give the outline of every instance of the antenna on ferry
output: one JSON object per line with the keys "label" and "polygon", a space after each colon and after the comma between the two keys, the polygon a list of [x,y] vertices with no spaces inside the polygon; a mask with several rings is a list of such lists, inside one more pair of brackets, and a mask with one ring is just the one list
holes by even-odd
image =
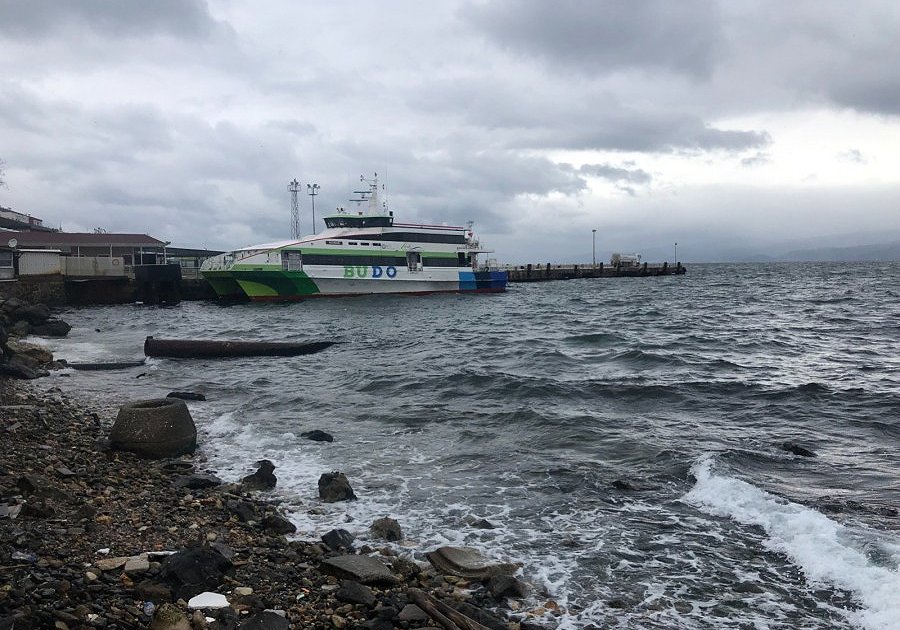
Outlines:
{"label": "antenna on ferry", "polygon": [[298,192],[300,188],[300,183],[296,178],[288,184],[288,189],[291,194],[291,203],[292,207],[291,214],[291,238],[295,240],[300,239],[299,207],[298,196]]}

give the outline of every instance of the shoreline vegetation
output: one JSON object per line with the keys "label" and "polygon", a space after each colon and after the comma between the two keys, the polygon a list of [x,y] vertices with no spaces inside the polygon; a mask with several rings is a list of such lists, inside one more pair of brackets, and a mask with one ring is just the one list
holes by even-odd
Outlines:
{"label": "shoreline vegetation", "polygon": [[[389,630],[439,627],[448,630],[535,630],[546,628],[559,609],[552,601],[528,613],[522,609],[527,586],[510,574],[518,567],[493,561],[469,549],[443,548],[427,553],[430,563],[401,557],[388,542],[400,539],[399,523],[385,517],[373,523],[369,541],[357,545],[348,531],[336,528],[314,541],[294,539],[295,526],[279,512],[278,502],[268,491],[276,484],[271,462],[257,462],[259,470],[240,481],[228,484],[203,471],[202,452],[157,460],[110,448],[110,412],[94,412],[88,404],[53,388],[46,389],[0,376],[0,630],[51,628],[65,630],[150,628],[154,630],[283,629],[292,628]],[[342,473],[329,475],[347,484]]]}

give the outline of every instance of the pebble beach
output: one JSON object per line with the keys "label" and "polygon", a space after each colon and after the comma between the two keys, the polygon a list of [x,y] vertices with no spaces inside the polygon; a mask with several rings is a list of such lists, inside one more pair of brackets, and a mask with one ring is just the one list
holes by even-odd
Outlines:
{"label": "pebble beach", "polygon": [[[113,419],[91,410],[54,388],[41,389],[30,383],[2,379],[0,383],[0,615],[0,629],[52,628],[62,630],[97,628],[209,629],[228,628],[362,628],[375,629],[432,627],[439,624],[413,602],[416,596],[461,610],[473,627],[519,628],[532,624],[505,621],[485,609],[516,606],[506,595],[522,587],[512,578],[500,584],[441,574],[426,563],[399,557],[391,547],[377,548],[291,539],[292,527],[265,493],[238,482],[220,483],[202,472],[202,462],[188,454],[175,460],[149,460],[109,448],[107,438]],[[386,578],[357,580],[342,571],[337,560],[351,555],[377,559],[386,570]]]}

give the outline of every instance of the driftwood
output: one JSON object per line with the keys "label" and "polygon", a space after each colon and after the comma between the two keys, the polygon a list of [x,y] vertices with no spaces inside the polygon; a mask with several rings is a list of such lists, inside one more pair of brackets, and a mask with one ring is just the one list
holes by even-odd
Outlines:
{"label": "driftwood", "polygon": [[148,336],[144,343],[144,354],[149,357],[197,358],[215,358],[261,356],[295,356],[316,353],[332,345],[336,342],[321,342],[299,343],[207,340],[163,340]]}
{"label": "driftwood", "polygon": [[407,592],[414,602],[427,613],[446,630],[490,630],[489,628],[461,613],[417,588],[408,588]]}
{"label": "driftwood", "polygon": [[66,363],[67,367],[81,371],[90,371],[111,370],[124,369],[141,366],[145,364],[145,360],[136,361],[116,362],[75,363]]}

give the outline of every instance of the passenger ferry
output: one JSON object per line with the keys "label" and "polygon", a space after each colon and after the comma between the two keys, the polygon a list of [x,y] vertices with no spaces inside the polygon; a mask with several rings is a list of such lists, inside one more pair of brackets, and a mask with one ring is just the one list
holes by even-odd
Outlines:
{"label": "passenger ferry", "polygon": [[311,297],[393,293],[407,294],[503,292],[507,285],[507,273],[479,264],[478,255],[494,251],[482,247],[470,227],[457,227],[395,223],[393,215],[379,204],[377,175],[374,179],[359,178],[369,187],[355,200],[359,205],[355,211],[340,210],[324,217],[325,231],[297,240],[257,245],[225,253],[205,260],[200,272],[221,298],[241,299],[246,298],[255,301],[303,299]]}

